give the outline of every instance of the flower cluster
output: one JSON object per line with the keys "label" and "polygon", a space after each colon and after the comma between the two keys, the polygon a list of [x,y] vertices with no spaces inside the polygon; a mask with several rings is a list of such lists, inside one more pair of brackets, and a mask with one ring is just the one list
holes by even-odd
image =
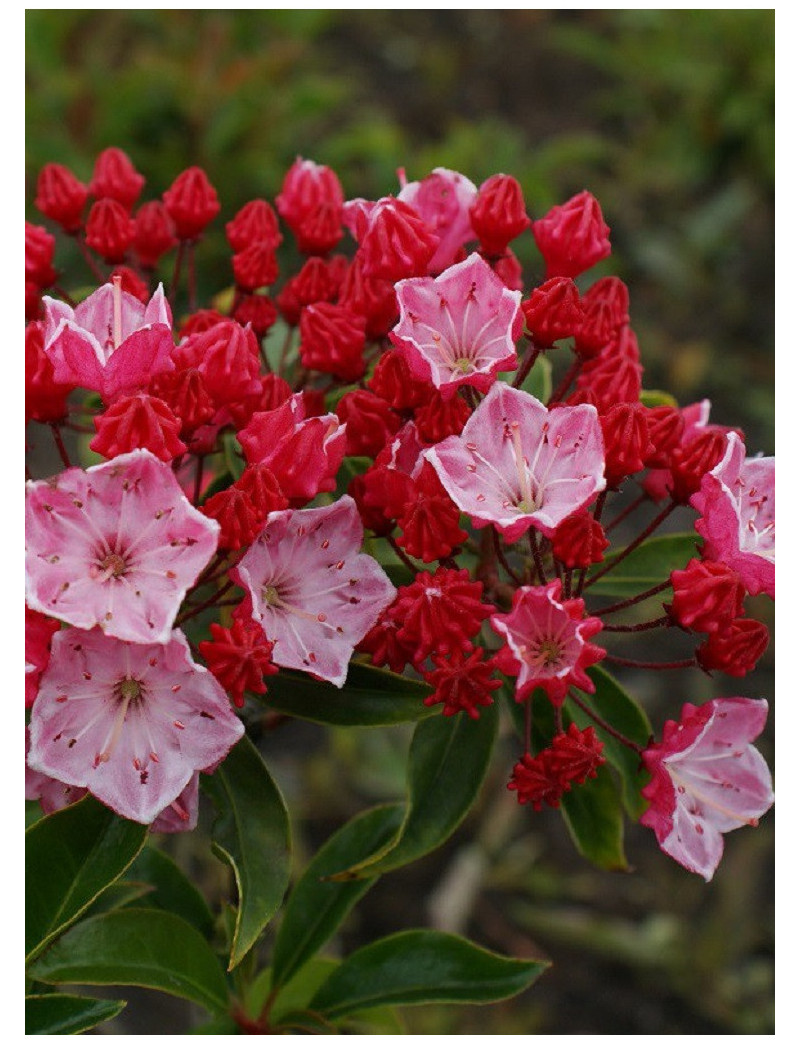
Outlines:
{"label": "flower cluster", "polygon": [[[53,475],[31,473],[27,487],[26,684],[29,790],[48,812],[87,791],[124,816],[168,830],[195,824],[199,772],[214,770],[244,731],[238,716],[248,694],[269,697],[269,676],[289,668],[341,689],[353,656],[398,673],[416,671],[432,689],[421,707],[477,718],[506,689],[524,744],[509,787],[536,809],[558,805],[565,794],[607,768],[604,744],[618,740],[635,750],[652,779],[643,790],[651,805],[640,819],[680,864],[709,878],[721,857],[721,833],[760,817],[773,800],[766,766],[750,744],[765,725],[764,701],[715,698],[668,723],[661,744],[637,745],[592,706],[600,660],[612,669],[689,667],[741,676],[753,668],[769,642],[766,627],[747,613],[747,596],[774,595],[774,459],[747,456],[742,432],[710,423],[708,401],[681,408],[665,395],[642,395],[643,369],[626,285],[612,274],[593,279],[587,272],[611,254],[610,233],[597,200],[586,191],[532,220],[519,182],[501,173],[479,186],[443,167],[381,199],[347,199],[334,170],[298,157],[274,200],[251,199],[224,225],[232,266],[218,279],[225,310],[201,306],[194,273],[197,251],[222,206],[204,170],[187,168],[159,198],[138,203],[145,183],[126,153],[110,147],[99,157],[88,185],[55,163],[40,171],[35,204],[51,228],[26,223],[26,417],[50,428],[63,468]],[[679,510],[689,515],[685,566],[626,596],[609,579]],[[654,662],[617,655],[614,638],[670,626],[697,640],[687,660]],[[55,257],[59,235],[81,253],[98,286],[79,300],[63,288]],[[526,279],[511,246],[520,235],[533,236],[543,261],[539,281]],[[299,270],[284,270],[280,246],[286,237],[301,256]],[[551,718],[549,734],[531,723],[533,707]],[[639,616],[662,593],[666,608],[654,618]],[[646,516],[636,534],[624,534],[639,511]],[[593,721],[582,729],[568,717],[572,710]],[[174,272],[167,288],[159,280],[162,262]],[[550,369],[561,364],[560,380],[551,391]],[[79,468],[91,451],[105,461]]]}

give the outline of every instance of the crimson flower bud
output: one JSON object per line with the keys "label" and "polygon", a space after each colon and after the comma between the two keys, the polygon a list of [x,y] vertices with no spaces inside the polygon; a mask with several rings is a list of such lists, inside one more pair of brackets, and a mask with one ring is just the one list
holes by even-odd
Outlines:
{"label": "crimson flower bud", "polygon": [[111,147],[106,149],[98,156],[88,190],[96,199],[109,198],[119,202],[128,212],[137,200],[145,183],[145,178],[137,172],[128,155],[119,148]]}
{"label": "crimson flower bud", "polygon": [[215,404],[222,406],[236,401],[242,397],[259,391],[260,355],[257,341],[251,329],[245,329],[235,321],[225,320],[198,334],[193,345],[201,355],[198,367]]}
{"label": "crimson flower bud", "polygon": [[366,332],[368,337],[378,339],[386,335],[398,319],[399,313],[398,303],[393,283],[385,279],[365,275],[363,256],[358,252],[347,269],[341,285],[338,302],[355,313],[363,315],[366,321]]}
{"label": "crimson flower bud", "polygon": [[366,367],[363,355],[365,340],[365,319],[341,306],[323,302],[308,306],[303,310],[300,320],[300,359],[305,368],[333,374],[346,383],[355,381],[363,375]]}
{"label": "crimson flower bud", "polygon": [[754,619],[738,617],[725,626],[710,634],[708,640],[698,648],[696,654],[699,665],[707,671],[718,670],[734,677],[741,678],[754,668],[769,644],[769,631],[766,626]]}
{"label": "crimson flower bud", "polygon": [[669,611],[670,615],[681,627],[695,631],[710,633],[726,627],[743,612],[744,587],[736,574],[726,563],[692,559],[685,570],[671,572],[670,579],[675,594]]}
{"label": "crimson flower bud", "polygon": [[277,248],[283,237],[279,231],[277,215],[265,199],[254,199],[241,208],[233,219],[226,224],[226,236],[232,250],[236,253],[244,251],[247,247],[257,243],[269,245],[273,250]]}
{"label": "crimson flower bud", "polygon": [[510,291],[522,291],[524,287],[521,264],[513,252],[509,247],[502,256],[493,258],[491,262],[492,269]]}
{"label": "crimson flower bud", "polygon": [[650,451],[651,445],[649,440],[646,410],[641,404],[634,402],[615,404],[600,416],[605,452],[605,475],[609,487],[616,487],[625,477],[641,471],[645,466],[644,460]]}
{"label": "crimson flower bud", "polygon": [[324,255],[334,248],[342,238],[344,233],[342,229],[342,207],[338,205],[332,205],[328,203],[322,203],[309,213],[294,229],[298,249],[303,253],[315,255]]}
{"label": "crimson flower bud", "polygon": [[163,400],[180,421],[181,436],[188,439],[198,428],[211,421],[217,409],[206,387],[204,379],[197,368],[183,368],[161,374],[154,379],[150,388],[153,394]]}
{"label": "crimson flower bud", "polygon": [[482,251],[489,256],[498,256],[504,253],[510,242],[529,226],[530,220],[526,213],[522,189],[518,181],[510,175],[495,174],[483,183],[470,210],[470,222],[480,242]]}
{"label": "crimson flower bud", "polygon": [[372,277],[381,278],[394,282],[407,277],[425,275],[429,262],[438,247],[439,239],[411,207],[399,200],[388,198],[377,202],[370,214],[368,225],[359,246],[359,251],[363,258],[364,273]]}
{"label": "crimson flower bud", "polygon": [[429,444],[437,443],[452,435],[459,435],[471,414],[471,409],[460,395],[456,394],[446,399],[438,392],[434,392],[426,403],[415,410],[414,421],[421,438]]}
{"label": "crimson flower bud", "polygon": [[272,662],[273,643],[267,640],[260,625],[249,619],[236,617],[229,629],[213,622],[209,627],[212,639],[198,643],[198,648],[206,662],[209,670],[228,693],[237,707],[243,707],[245,690],[259,695],[266,693],[267,688],[263,681],[263,676],[276,673],[278,669]]}
{"label": "crimson flower bud", "polygon": [[[195,311],[184,320],[181,326],[181,335],[184,339],[207,331],[212,327],[228,320],[225,316],[215,309],[209,308]],[[173,353],[173,360],[178,363],[177,353]],[[182,342],[177,351],[184,347]],[[201,357],[197,357],[198,364]]]}
{"label": "crimson flower bud", "polygon": [[[373,665],[380,668],[385,664],[393,671],[400,674],[405,670],[406,665],[411,663],[411,652],[398,638],[400,626],[397,620],[388,616],[385,610],[355,649],[370,655]],[[358,504],[358,497],[353,487],[360,478],[354,478],[348,490]],[[366,527],[372,530],[371,525],[364,521]]]}
{"label": "crimson flower bud", "polygon": [[464,710],[473,719],[479,718],[479,707],[492,705],[493,701],[492,692],[502,686],[502,679],[491,678],[495,668],[494,659],[484,660],[484,649],[478,646],[467,656],[462,647],[456,647],[450,656],[434,655],[432,659],[435,669],[424,672],[425,680],[434,687],[434,693],[424,699],[425,706],[443,705],[442,714],[447,717]]}
{"label": "crimson flower bud", "polygon": [[265,517],[261,515],[246,493],[234,485],[211,496],[201,507],[201,512],[220,523],[219,548],[229,550],[237,550],[251,544],[263,528]]}
{"label": "crimson flower bud", "polygon": [[105,413],[93,419],[97,434],[89,444],[92,450],[110,459],[138,448],[145,448],[165,463],[186,452],[186,446],[178,437],[181,423],[164,401],[146,394],[138,394],[119,399],[107,409]]}
{"label": "crimson flower bud", "polygon": [[173,248],[177,243],[173,223],[162,201],[154,200],[143,204],[137,211],[135,218],[135,227],[133,245],[137,258],[142,266],[149,269],[155,268],[161,256]]}
{"label": "crimson flower bud", "polygon": [[553,207],[544,217],[534,222],[532,228],[538,247],[546,262],[546,274],[548,278],[560,275],[574,278],[610,254],[609,228],[604,222],[599,203],[591,193],[585,191],[574,196],[562,205]]}
{"label": "crimson flower bud", "polygon": [[313,217],[316,211],[323,206],[330,207],[340,221],[344,198],[340,182],[334,171],[328,167],[298,157],[285,176],[281,192],[276,198],[276,206],[280,215],[297,236],[304,222]]}
{"label": "crimson flower bud", "polygon": [[67,411],[67,398],[73,387],[69,385],[56,383],[53,377],[53,366],[44,349],[44,339],[42,325],[36,321],[25,326],[25,418],[26,424],[31,418],[41,422],[58,422],[65,418]]}
{"label": "crimson flower bud", "polygon": [[265,520],[269,512],[285,509],[288,505],[288,500],[281,490],[277,478],[265,462],[248,465],[234,486],[246,494],[250,502],[260,517]]}
{"label": "crimson flower bud", "polygon": [[35,225],[25,221],[25,278],[41,288],[48,288],[56,279],[56,273],[52,265],[55,247],[55,238],[41,226]]}
{"label": "crimson flower bud", "polygon": [[602,525],[584,510],[573,514],[568,517],[557,526],[551,538],[553,554],[567,568],[585,568],[602,561],[605,550],[610,544],[604,533]]}
{"label": "crimson flower bud", "polygon": [[584,358],[594,357],[615,340],[619,332],[629,321],[629,294],[626,285],[619,278],[611,276],[602,278],[595,282],[581,299],[584,315],[583,322],[575,334],[575,351]]}
{"label": "crimson flower bud", "polygon": [[367,385],[375,393],[386,400],[393,409],[400,411],[411,410],[426,404],[433,394],[433,386],[413,376],[400,350],[395,348],[389,350],[380,358],[371,378]]}
{"label": "crimson flower bud", "polygon": [[413,490],[398,521],[402,534],[398,541],[411,555],[427,563],[449,556],[454,548],[466,540],[467,533],[460,528],[460,511],[444,489],[432,465],[426,461],[417,477],[413,480]]}
{"label": "crimson flower bud", "polygon": [[521,308],[524,314],[526,327],[539,349],[551,347],[556,340],[575,335],[581,324],[584,317],[577,286],[572,279],[564,277],[551,278],[534,290],[528,300],[522,302]]}
{"label": "crimson flower bud", "polygon": [[255,290],[272,284],[278,278],[278,267],[274,248],[267,243],[255,242],[233,256],[232,260],[235,282],[241,289],[251,292]]}
{"label": "crimson flower bud", "polygon": [[165,207],[175,226],[177,237],[182,240],[191,240],[197,238],[209,223],[216,217],[221,209],[216,192],[202,167],[193,166],[183,171],[162,196]]}
{"label": "crimson flower bud", "polygon": [[346,454],[374,458],[400,427],[402,421],[385,400],[373,393],[366,390],[357,389],[345,394],[337,404],[335,412],[341,423],[346,423]]}
{"label": "crimson flower bud", "polygon": [[74,176],[72,172],[61,164],[49,163],[42,168],[38,178],[35,205],[40,212],[57,223],[67,232],[75,232],[80,228],[82,221],[82,213],[88,194],[88,188]]}
{"label": "crimson flower bud", "polygon": [[375,495],[370,496],[370,489],[364,475],[358,475],[353,478],[348,486],[348,492],[355,502],[364,527],[380,536],[384,536],[392,532],[395,526],[394,519],[387,517],[381,503],[375,500]]}
{"label": "crimson flower bud", "polygon": [[687,503],[693,494],[699,490],[703,476],[716,466],[723,456],[727,446],[726,433],[721,430],[708,428],[701,431],[697,436],[687,443],[683,443],[676,448],[670,460],[670,471],[672,482],[671,495],[677,503]]}
{"label": "crimson flower bud", "polygon": [[35,282],[29,279],[25,279],[25,318],[26,322],[38,320],[42,315],[42,306],[41,287]]}
{"label": "crimson flower bud", "polygon": [[114,268],[108,277],[108,281],[113,284],[114,279],[120,277],[120,286],[123,291],[133,296],[141,302],[147,304],[151,296],[150,288],[131,268],[121,265]]}
{"label": "crimson flower bud", "polygon": [[260,338],[264,336],[274,324],[278,317],[278,313],[274,303],[268,296],[260,294],[246,296],[237,303],[233,316],[236,321],[242,325],[250,324],[256,335]]}
{"label": "crimson flower bud", "polygon": [[647,409],[646,415],[648,426],[648,433],[652,448],[645,459],[646,465],[650,467],[667,467],[673,450],[679,445],[685,424],[685,420],[679,409],[671,406],[660,406],[653,408]]}
{"label": "crimson flower bud", "polygon": [[103,198],[93,204],[89,213],[86,228],[86,243],[109,263],[116,264],[122,261],[133,241],[135,229],[135,225],[128,212],[120,203],[110,198]]}
{"label": "crimson flower bud", "polygon": [[294,326],[299,323],[302,309],[313,303],[332,301],[335,291],[327,263],[321,257],[310,257],[296,275],[287,281],[277,298],[277,303],[285,322]]}

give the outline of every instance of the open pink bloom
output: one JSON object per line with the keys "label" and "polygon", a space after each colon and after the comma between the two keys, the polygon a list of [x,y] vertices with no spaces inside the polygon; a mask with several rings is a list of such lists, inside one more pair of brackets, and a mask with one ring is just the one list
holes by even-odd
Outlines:
{"label": "open pink bloom", "polygon": [[545,586],[523,586],[515,591],[510,613],[503,615],[496,614],[490,620],[491,626],[505,638],[507,645],[503,667],[517,676],[515,700],[524,701],[536,687],[542,688],[555,706],[562,704],[571,684],[591,694],[595,688],[585,669],[605,657],[607,651],[587,642],[603,628],[600,618],[585,616],[583,599],[561,600],[561,582],[554,581]]}
{"label": "open pink bloom", "polygon": [[654,829],[661,849],[686,868],[710,880],[720,861],[723,850],[722,834],[748,824],[753,825],[773,805],[774,797],[768,765],[751,742],[763,731],[768,711],[767,701],[736,697],[715,699],[699,707],[684,705],[679,723],[667,721],[661,742],[653,744],[642,753],[643,764],[653,777],[641,792],[651,803],[639,821]]}
{"label": "open pink bloom", "polygon": [[332,491],[335,486],[335,477],[346,450],[346,428],[334,413],[306,418],[306,406],[303,395],[298,392],[274,410],[254,413],[246,427],[237,436],[249,464],[265,463],[274,474],[284,495],[295,505],[305,504],[321,491]]}
{"label": "open pink bloom", "polygon": [[227,695],[212,674],[193,661],[184,633],[176,630],[164,644],[133,644],[105,636],[98,628],[84,633],[73,629],[55,633],[50,665],[44,675],[30,721],[29,767],[73,787],[86,787],[93,795],[123,816],[149,825],[183,793],[197,771],[214,768],[241,737],[245,729],[231,709]]}
{"label": "open pink bloom", "polygon": [[86,630],[98,624],[106,634],[138,643],[167,642],[181,601],[217,548],[219,525],[195,509],[187,500],[170,466],[142,448],[85,471],[72,467],[51,480],[28,482],[26,493],[26,601],[34,609]]}
{"label": "open pink bloom", "polygon": [[363,537],[363,529],[355,502],[347,494],[332,505],[313,509],[270,512],[264,530],[231,575],[249,594],[252,618],[260,623],[268,640],[274,643],[271,659],[278,665],[300,669],[327,680],[339,687],[343,686],[353,648],[371,628],[384,608],[394,599],[395,590],[374,558],[359,552]]}
{"label": "open pink bloom", "polygon": [[523,317],[520,307],[521,293],[509,290],[481,257],[476,252],[460,263],[453,265],[437,278],[421,277],[402,280],[395,286],[400,307],[400,320],[390,335],[393,342],[405,350],[405,357],[414,375],[430,381],[448,398],[462,385],[471,385],[484,392],[493,384],[497,372],[514,370],[517,366],[515,340],[522,333]]}
{"label": "open pink bloom", "polygon": [[108,405],[118,397],[146,388],[153,376],[173,369],[171,354],[173,347],[171,312],[160,285],[146,305],[116,285],[107,284],[102,286],[74,309],[60,301],[44,296],[45,322],[45,350],[53,366],[56,381],[98,391]]}
{"label": "open pink bloom", "polygon": [[603,438],[596,410],[592,405],[564,406],[552,411],[525,392],[497,382],[466,423],[460,436],[452,436],[424,452],[433,464],[447,492],[462,511],[469,515],[477,527],[492,523],[508,542],[518,539],[531,525],[550,536],[561,521],[587,504],[605,486]]}
{"label": "open pink bloom", "polygon": [[428,271],[436,275],[452,264],[462,246],[476,237],[470,221],[470,210],[477,196],[477,188],[470,180],[458,172],[438,167],[421,181],[406,182],[404,171],[400,171],[402,188],[396,197],[411,206],[439,238],[439,244],[429,263]]}
{"label": "open pink bloom", "polygon": [[775,458],[745,458],[745,444],[734,431],[727,434],[727,447],[723,459],[702,478],[701,489],[691,497],[691,503],[702,515],[694,526],[704,540],[703,558],[725,563],[738,575],[750,594],[766,593],[774,599],[775,593]]}

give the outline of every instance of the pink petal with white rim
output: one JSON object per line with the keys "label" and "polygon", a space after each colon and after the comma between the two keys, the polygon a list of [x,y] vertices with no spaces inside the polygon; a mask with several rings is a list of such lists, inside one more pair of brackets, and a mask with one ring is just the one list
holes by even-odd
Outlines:
{"label": "pink petal with white rim", "polygon": [[364,532],[354,501],[347,494],[333,505],[314,509],[270,512],[264,530],[235,570],[234,580],[249,592],[253,619],[260,623],[268,640],[274,642],[272,658],[276,664],[306,671],[341,687],[344,683],[353,649],[373,625],[384,608],[394,599],[395,590],[375,559],[359,552]]}
{"label": "pink petal with white rim", "polygon": [[477,196],[477,188],[469,179],[456,171],[438,167],[421,181],[404,183],[396,198],[411,206],[439,237],[439,244],[429,264],[429,272],[437,274],[450,265],[461,247],[477,237],[471,224],[469,211]]}
{"label": "pink petal with white rim", "polygon": [[98,629],[83,633],[72,629],[55,633],[51,658],[31,715],[29,766],[71,786],[82,786],[122,816],[148,824],[181,795],[197,771],[215,767],[242,735],[245,728],[232,711],[226,693],[210,672],[193,662],[185,636],[177,630],[165,644],[133,644],[107,637]]}
{"label": "pink petal with white rim", "polygon": [[87,470],[68,469],[51,481],[30,482],[26,489],[26,599],[30,607],[86,630],[98,624],[108,635],[136,642],[167,642],[170,638],[173,623],[185,594],[211,558],[218,544],[219,525],[195,509],[187,500],[170,467],[142,448]]}
{"label": "pink petal with white rim", "polygon": [[509,290],[478,254],[473,254],[464,261],[449,268],[437,278],[426,277],[405,279],[397,283],[396,289],[400,310],[400,320],[390,335],[393,342],[405,351],[405,357],[416,376],[429,380],[446,396],[451,396],[460,385],[471,385],[483,391],[488,390],[498,372],[513,370],[517,365],[515,341],[522,332],[521,292]]}
{"label": "pink petal with white rim", "polygon": [[464,426],[461,435],[449,437],[426,452],[450,498],[481,527],[491,522],[507,541],[518,539],[531,525],[549,536],[563,519],[584,506],[605,487],[603,437],[596,410],[592,405],[565,406],[551,411],[528,394],[497,382]]}

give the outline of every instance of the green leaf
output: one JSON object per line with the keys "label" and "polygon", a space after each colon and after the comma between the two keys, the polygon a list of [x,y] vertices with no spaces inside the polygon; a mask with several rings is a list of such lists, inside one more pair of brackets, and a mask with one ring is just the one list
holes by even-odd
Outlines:
{"label": "green leaf", "polygon": [[[533,367],[524,380],[520,388],[542,402],[547,402],[552,393],[552,363],[546,355],[540,354]],[[516,375],[516,371],[501,373],[498,378],[509,384],[513,383]]]}
{"label": "green leaf", "polygon": [[416,721],[439,712],[437,707],[425,707],[422,700],[431,694],[431,687],[423,682],[397,675],[391,671],[362,664],[350,663],[346,684],[341,690],[329,683],[312,679],[306,675],[282,670],[270,678],[268,692],[262,699],[267,705],[280,712],[322,724],[354,726],[384,726]]}
{"label": "green leaf", "polygon": [[130,985],[155,989],[196,1002],[213,1011],[224,1010],[228,1004],[228,990],[225,975],[215,954],[203,936],[179,917],[159,910],[123,909],[88,919],[78,924],[58,940],[29,970],[33,977],[51,984],[98,985]]}
{"label": "green leaf", "polygon": [[[580,695],[589,707],[619,732],[643,747],[647,745],[652,734],[652,728],[643,710],[614,678],[597,665],[587,670],[595,685],[595,695]],[[648,805],[641,795],[641,788],[648,782],[649,776],[641,767],[641,759],[638,753],[606,733],[570,698],[564,707],[565,722],[574,721],[582,730],[591,724],[604,744],[604,755],[609,765],[619,774],[622,785],[622,798],[625,809],[633,820],[637,820]]]}
{"label": "green leaf", "polygon": [[649,408],[665,406],[676,408],[678,407],[678,402],[674,396],[665,391],[657,389],[642,389],[640,392],[640,403]]}
{"label": "green leaf", "polygon": [[222,439],[223,447],[223,455],[227,469],[234,481],[239,479],[244,471],[245,467],[245,461],[242,455],[238,442],[234,433],[230,432],[224,434]]}
{"label": "green leaf", "polygon": [[[282,986],[271,1007],[270,1020],[273,1024],[281,1023],[284,1018],[292,1017],[300,1010],[306,1009],[318,989],[328,976],[337,968],[340,961],[329,957],[315,957],[307,962]],[[254,1019],[259,1017],[268,998],[272,991],[272,971],[269,966],[259,974],[248,989],[245,999],[245,1006],[248,1014]]]}
{"label": "green leaf", "polygon": [[482,710],[479,719],[472,719],[465,712],[449,718],[440,714],[417,724],[409,751],[407,774],[408,799],[405,817],[400,831],[383,849],[335,875],[337,879],[374,876],[395,869],[421,857],[439,846],[451,835],[475,801],[490,761],[498,726],[498,709],[496,704]]}
{"label": "green leaf", "polygon": [[601,765],[595,778],[574,787],[562,797],[561,811],[578,852],[601,869],[624,872],[628,867],[623,848],[623,815],[618,792],[608,767]]}
{"label": "green leaf", "polygon": [[114,883],[108,888],[95,900],[90,908],[91,914],[103,914],[118,909],[135,902],[141,903],[151,891],[151,886],[141,882],[134,882],[126,880],[122,880]]}
{"label": "green leaf", "polygon": [[125,1008],[127,1002],[112,1000],[97,1000],[93,998],[68,994],[53,993],[25,997],[25,1035],[74,1035],[82,1033],[115,1017]]}
{"label": "green leaf", "polygon": [[212,775],[200,777],[203,789],[214,801],[218,814],[213,827],[214,849],[233,868],[239,894],[236,928],[231,948],[229,970],[239,964],[279,907],[290,878],[290,834],[288,813],[282,797],[258,751],[246,736],[233,749]]}
{"label": "green leaf", "polygon": [[501,1000],[515,995],[532,983],[548,966],[547,962],[515,959],[500,956],[455,935],[425,930],[415,930],[395,934],[359,949],[342,963],[323,984],[312,1001],[311,1009],[331,1018],[340,1018],[371,1007],[435,1003],[484,1003]]}
{"label": "green leaf", "polygon": [[41,819],[26,831],[26,962],[34,959],[44,947],[83,913],[93,901],[123,873],[140,851],[147,837],[147,828],[117,815],[91,797],[85,797],[75,804]]}
{"label": "green leaf", "polygon": [[156,909],[166,910],[177,914],[208,938],[212,938],[214,927],[213,916],[201,894],[172,859],[156,847],[147,844],[126,874],[126,880],[142,882],[148,886],[148,891],[140,900],[140,905]]}
{"label": "green leaf", "polygon": [[[587,594],[617,598],[637,595],[667,580],[673,570],[685,568],[688,561],[696,556],[696,549],[702,539],[696,533],[671,534],[649,539],[626,557],[607,574],[586,589]],[[589,578],[621,554],[617,552],[608,555],[605,561],[589,570]]]}
{"label": "green leaf", "polygon": [[307,961],[315,954],[334,933],[349,911],[374,883],[375,878],[342,882],[326,880],[343,867],[358,861],[382,848],[397,831],[403,819],[403,807],[399,805],[385,805],[371,809],[355,817],[330,838],[311,861],[290,896],[276,940],[273,956],[274,985],[283,985]]}

